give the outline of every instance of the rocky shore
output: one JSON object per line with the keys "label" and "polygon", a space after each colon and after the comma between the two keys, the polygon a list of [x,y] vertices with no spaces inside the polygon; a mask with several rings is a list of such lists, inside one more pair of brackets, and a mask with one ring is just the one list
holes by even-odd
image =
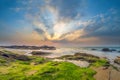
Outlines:
{"label": "rocky shore", "polygon": [[0,51],[0,57],[2,57],[8,60],[8,59],[11,60],[16,60],[27,61],[32,60],[30,58],[24,55],[21,55],[15,54],[11,52],[4,50],[5,51]]}
{"label": "rocky shore", "polygon": [[[120,72],[118,68],[111,64],[110,63],[107,59],[103,57],[99,57],[94,55],[81,52],[78,52],[74,54],[68,55],[63,55],[59,57],[52,58],[48,58],[45,56],[53,54],[52,52],[42,51],[33,51],[29,53],[33,55],[32,56],[28,56],[21,54],[17,54],[13,52],[5,50],[1,50],[0,53],[0,76],[8,72],[4,72],[3,67],[1,66],[8,67],[4,69],[8,70],[6,69],[9,67],[5,64],[10,65],[10,63],[12,67],[10,68],[14,73],[14,68],[17,67],[16,71],[18,72],[16,73],[17,77],[19,74],[17,74],[18,73],[22,73],[19,70],[25,69],[29,68],[30,70],[29,72],[29,70],[23,73],[21,74],[24,74],[21,76],[27,75],[25,73],[30,74],[26,76],[29,76],[34,77],[36,74],[38,78],[38,73],[40,74],[39,76],[52,75],[56,74],[60,72],[60,73],[65,74],[68,72],[68,76],[64,76],[64,77],[68,77],[70,75],[69,69],[73,73],[77,75],[72,75],[71,80],[73,77],[76,78],[75,80],[79,79],[75,77],[78,76],[80,76],[82,73],[81,77],[85,78],[85,80],[102,80],[118,80],[120,79],[119,74],[120,76]],[[120,65],[120,57],[118,57],[113,61],[117,64]],[[78,72],[77,73],[72,70],[76,70],[76,68]],[[66,67],[68,69],[64,72],[66,73],[62,72],[65,70]],[[18,70],[18,65],[20,69]],[[82,76],[84,74],[86,74],[87,75]],[[55,78],[53,77],[51,76],[51,78]],[[39,79],[44,78],[42,77]],[[75,66],[74,67],[74,68],[71,67]],[[78,70],[79,68],[80,70],[80,71]],[[92,75],[91,76],[91,77],[88,76]],[[36,68],[38,69],[33,69]],[[46,80],[46,77],[44,77],[45,78]],[[33,74],[34,76],[32,76]],[[85,76],[87,77],[83,77]],[[62,69],[64,70],[61,70]]]}
{"label": "rocky shore", "polygon": [[[101,51],[106,52],[120,52],[120,51],[113,48],[109,49],[111,48],[102,48]],[[98,49],[95,48],[90,49],[96,51]]]}
{"label": "rocky shore", "polygon": [[1,48],[5,48],[18,49],[24,49],[37,50],[41,49],[46,50],[56,50],[56,47],[52,46],[45,46],[47,45],[41,46],[25,46],[27,45],[20,46],[15,45],[11,46],[0,46]]}

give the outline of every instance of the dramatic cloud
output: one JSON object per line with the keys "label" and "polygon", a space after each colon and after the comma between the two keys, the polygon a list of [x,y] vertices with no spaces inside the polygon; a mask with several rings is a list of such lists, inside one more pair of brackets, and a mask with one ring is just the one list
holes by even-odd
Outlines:
{"label": "dramatic cloud", "polygon": [[[34,42],[39,43],[39,41],[42,45],[42,42],[51,44],[55,43],[55,44],[59,43],[63,43],[82,44],[98,44],[111,43],[119,44],[120,36],[120,15],[118,2],[116,3],[111,3],[107,5],[109,6],[101,6],[103,5],[102,3],[106,4],[106,1],[102,1],[97,5],[93,3],[88,0],[18,0],[13,4],[8,5],[5,9],[9,8],[7,16],[3,14],[3,15],[7,17],[5,21],[3,17],[1,17],[4,23],[4,24],[9,23],[5,28],[3,24],[0,24],[0,28],[4,28],[4,31],[0,30],[0,37],[2,37],[2,39],[0,39],[0,41],[8,40],[22,42],[30,42],[30,43]],[[2,12],[7,13],[6,11],[2,10]],[[7,33],[10,31],[10,34]],[[10,27],[7,26],[10,25]]]}
{"label": "dramatic cloud", "polygon": [[[41,36],[41,34],[44,35],[44,39],[51,40],[59,40],[60,37],[67,33],[68,33],[72,32],[80,28],[78,21],[73,21],[79,18],[81,18],[82,12],[83,14],[82,9],[84,8],[84,4],[83,0],[77,0],[71,1],[67,0],[63,1],[65,0],[59,0],[53,1],[55,0],[38,1],[36,5],[36,2],[36,1],[31,0],[27,3],[23,2],[24,3],[26,7],[25,6],[26,11],[27,11],[25,15],[26,19],[29,19],[27,20],[31,21],[32,25],[36,27],[35,29],[34,27],[34,31],[37,31]],[[40,3],[43,2],[43,4],[37,4]],[[34,3],[35,5],[33,5]]]}
{"label": "dramatic cloud", "polygon": [[111,11],[111,10],[106,13],[100,14],[95,17],[91,19],[91,23],[93,23],[89,25],[84,28],[84,29],[86,33],[87,34],[82,37],[93,37],[91,36],[98,37],[113,37],[117,36],[120,37],[120,25],[119,27],[120,23],[120,15],[119,17],[120,12],[113,12],[113,10]]}

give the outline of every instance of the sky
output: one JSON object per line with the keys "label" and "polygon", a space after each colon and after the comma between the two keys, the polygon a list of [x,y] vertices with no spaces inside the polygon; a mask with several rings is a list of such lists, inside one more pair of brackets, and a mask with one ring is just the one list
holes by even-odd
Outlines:
{"label": "sky", "polygon": [[120,45],[120,0],[0,0],[0,44],[3,45],[10,45],[14,44],[21,45],[46,45],[65,46],[82,46],[111,45]]}

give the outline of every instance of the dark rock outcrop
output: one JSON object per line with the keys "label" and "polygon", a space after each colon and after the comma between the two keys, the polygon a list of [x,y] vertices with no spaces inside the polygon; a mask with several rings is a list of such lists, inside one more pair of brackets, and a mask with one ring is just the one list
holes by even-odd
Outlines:
{"label": "dark rock outcrop", "polygon": [[115,49],[111,49],[111,51],[118,51]]}
{"label": "dark rock outcrop", "polygon": [[15,54],[13,53],[14,54],[8,53],[7,53],[0,51],[0,56],[2,56],[4,58],[15,59],[16,60],[27,61],[31,60],[28,56]]}
{"label": "dark rock outcrop", "polygon": [[52,46],[45,46],[47,45],[43,46],[24,46],[26,45],[20,46],[15,45],[11,46],[0,46],[0,47],[5,48],[20,49],[30,49],[37,50],[41,49],[48,50],[56,50],[56,47]]}
{"label": "dark rock outcrop", "polygon": [[118,51],[115,49],[104,48],[101,50],[107,52]]}
{"label": "dark rock outcrop", "polygon": [[98,50],[94,48],[92,49],[90,50]]}
{"label": "dark rock outcrop", "polygon": [[48,46],[44,45],[46,46],[41,46],[40,49],[51,50],[55,50],[57,49],[53,46]]}
{"label": "dark rock outcrop", "polygon": [[108,48],[103,48],[102,51],[109,52],[110,52],[112,51]]}
{"label": "dark rock outcrop", "polygon": [[46,52],[38,51],[34,51],[30,53],[33,55],[40,55],[40,56],[52,54],[50,52]]}

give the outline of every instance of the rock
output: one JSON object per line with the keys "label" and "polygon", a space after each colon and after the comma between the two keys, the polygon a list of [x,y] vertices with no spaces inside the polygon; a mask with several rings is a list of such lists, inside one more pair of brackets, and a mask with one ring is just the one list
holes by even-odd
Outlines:
{"label": "rock", "polygon": [[92,49],[90,50],[98,50],[94,48]]}
{"label": "rock", "polygon": [[53,46],[48,46],[44,45],[46,46],[42,46],[39,48],[46,50],[55,50],[57,49]]}
{"label": "rock", "polygon": [[120,53],[120,51],[117,52]]}
{"label": "rock", "polygon": [[107,69],[106,69],[102,67],[94,68],[93,70],[97,71],[96,72],[96,74],[94,76],[95,80],[120,80],[120,72],[116,70],[111,66]]}
{"label": "rock", "polygon": [[86,61],[90,63],[92,63],[96,61],[96,60],[100,58],[98,57],[90,54],[82,53],[76,53],[73,55],[65,55],[61,57],[57,58],[59,59],[70,60],[77,60]]}
{"label": "rock", "polygon": [[102,51],[109,52],[110,52],[112,51],[108,48],[103,48]]}
{"label": "rock", "polygon": [[104,68],[107,68],[105,69],[109,68],[110,64],[110,62],[108,60],[104,66]]}
{"label": "rock", "polygon": [[114,61],[115,63],[120,65],[120,57],[117,57]]}
{"label": "rock", "polygon": [[25,61],[27,61],[32,60],[30,58],[24,55],[17,55],[15,59]]}
{"label": "rock", "polygon": [[49,52],[46,52],[38,51],[34,51],[30,53],[33,55],[42,55],[40,56],[44,55],[48,55],[52,53]]}
{"label": "rock", "polygon": [[41,49],[50,50],[56,50],[56,47],[52,46],[45,46],[47,45],[43,46],[28,46],[24,45],[22,46],[15,45],[11,46],[0,46],[2,48],[6,48],[19,49],[33,49],[37,50]]}
{"label": "rock", "polygon": [[117,50],[115,49],[103,48],[102,51],[110,52],[115,51]]}
{"label": "rock", "polygon": [[89,57],[100,58],[97,56],[95,56],[91,54],[81,53],[75,53],[74,56],[78,56]]}
{"label": "rock", "polygon": [[31,60],[28,56],[15,54],[13,53],[14,54],[10,53],[7,53],[0,51],[0,56],[1,56],[5,58],[14,59],[18,60],[27,61]]}
{"label": "rock", "polygon": [[117,58],[120,58],[120,56],[117,56]]}
{"label": "rock", "polygon": [[111,51],[116,51],[116,49],[111,49]]}

